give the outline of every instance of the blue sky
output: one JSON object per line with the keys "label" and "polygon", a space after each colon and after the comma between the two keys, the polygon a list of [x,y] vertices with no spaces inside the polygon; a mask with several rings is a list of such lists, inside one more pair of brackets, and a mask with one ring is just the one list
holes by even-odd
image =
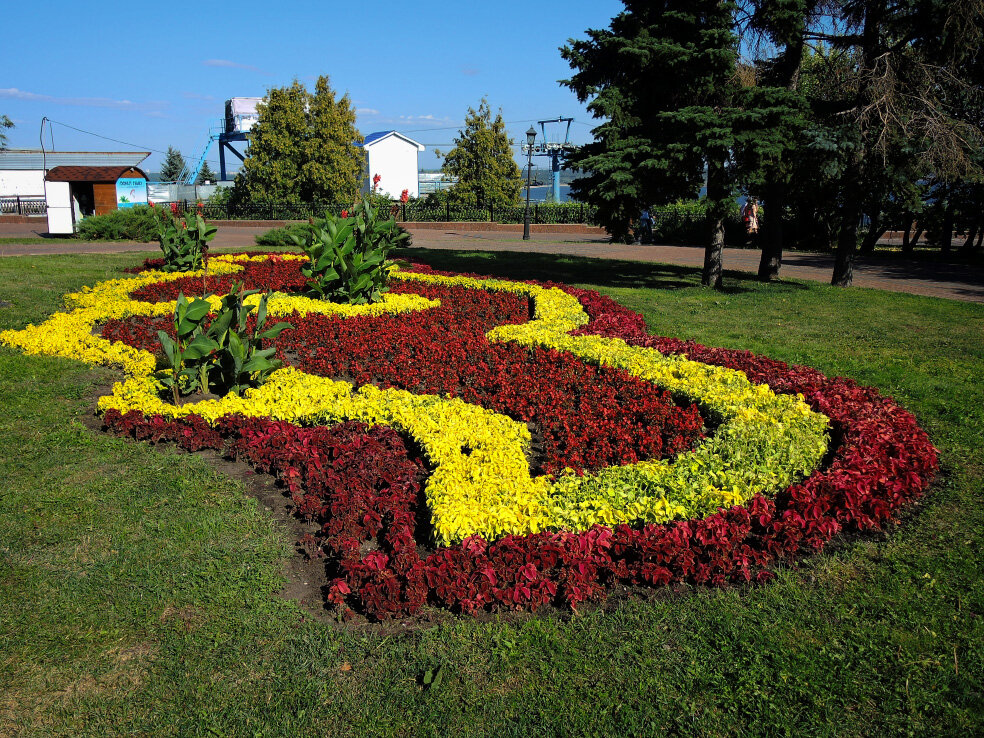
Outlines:
{"label": "blue sky", "polygon": [[[398,2],[290,2],[188,3],[67,2],[66,0],[4,3],[0,65],[0,111],[17,125],[6,133],[11,148],[38,148],[41,117],[51,118],[56,150],[165,150],[172,144],[188,158],[197,158],[207,142],[209,127],[221,119],[226,98],[262,96],[269,88],[289,85],[295,77],[311,89],[318,74],[328,74],[337,94],[348,92],[358,113],[358,126],[363,134],[396,128],[428,146],[420,161],[422,168],[440,166],[431,150],[451,143],[468,109],[486,95],[494,111],[500,108],[517,143],[534,120],[574,116],[570,137],[576,144],[590,140],[591,119],[570,91],[556,82],[572,72],[557,50],[571,37],[583,38],[587,28],[604,28],[623,6],[615,0],[573,0],[561,3],[499,1],[494,3]],[[155,152],[142,166],[156,172],[163,156]],[[66,125],[132,144],[128,146],[75,131]],[[217,171],[218,157],[214,147],[208,158]]]}

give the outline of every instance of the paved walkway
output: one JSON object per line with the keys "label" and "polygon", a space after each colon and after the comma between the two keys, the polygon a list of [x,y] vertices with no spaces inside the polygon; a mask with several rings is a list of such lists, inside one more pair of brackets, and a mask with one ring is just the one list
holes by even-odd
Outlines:
{"label": "paved walkway", "polygon": [[[700,268],[703,263],[703,249],[699,247],[656,245],[646,246],[614,244],[595,236],[576,233],[534,234],[529,242],[523,242],[521,233],[418,229],[413,232],[413,247],[437,249],[529,252],[663,263]],[[881,257],[859,258],[854,271],[855,286],[984,303],[984,267],[961,264],[938,264],[924,261]],[[0,256],[76,253],[116,253],[130,251],[156,251],[155,244],[78,242],[42,244],[0,244]],[[833,267],[833,255],[818,253],[788,252],[784,255],[781,276],[785,279],[808,280],[829,283]],[[254,246],[254,236],[269,229],[262,227],[221,227],[212,243],[214,248],[240,248]],[[724,252],[724,266],[726,270],[757,273],[759,251],[727,248]],[[0,224],[0,237],[38,237],[30,225]]]}

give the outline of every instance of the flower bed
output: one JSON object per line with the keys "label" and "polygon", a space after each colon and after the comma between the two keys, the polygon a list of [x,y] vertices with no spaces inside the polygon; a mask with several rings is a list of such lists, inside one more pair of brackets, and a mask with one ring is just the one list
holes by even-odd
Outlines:
{"label": "flower bed", "polygon": [[[912,416],[870,388],[750,354],[646,335],[642,318],[591,291],[437,273],[425,268],[400,273],[401,285],[383,304],[319,314],[288,293],[270,298],[271,313],[285,314],[298,327],[277,338],[278,355],[288,364],[260,388],[238,396],[176,406],[163,402],[153,373],[152,338],[178,289],[200,290],[203,279],[218,290],[229,274],[289,293],[301,283],[296,259],[240,256],[212,262],[209,273],[176,279],[151,271],[68,297],[72,312],[55,316],[41,327],[0,334],[0,340],[33,351],[122,366],[128,378],[98,403],[108,428],[140,438],[222,449],[278,476],[290,490],[299,513],[322,525],[322,544],[336,573],[330,600],[381,617],[414,612],[427,601],[469,613],[499,606],[533,608],[546,603],[576,605],[601,596],[615,584],[716,583],[768,578],[770,563],[819,546],[840,530],[876,528],[924,490],[936,467],[936,453]],[[58,325],[65,335],[56,341],[49,329]],[[430,539],[439,546],[430,552],[419,547]]]}

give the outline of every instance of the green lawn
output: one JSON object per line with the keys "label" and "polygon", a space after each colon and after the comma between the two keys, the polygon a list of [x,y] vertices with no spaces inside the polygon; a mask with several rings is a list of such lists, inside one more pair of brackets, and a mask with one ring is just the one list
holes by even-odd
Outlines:
{"label": "green lawn", "polygon": [[[683,588],[566,616],[434,617],[434,625],[342,627],[318,621],[277,595],[292,539],[239,484],[215,471],[201,458],[93,433],[81,421],[93,411],[93,393],[112,376],[71,361],[0,352],[0,736],[215,735],[243,736],[354,735],[807,735],[971,735],[984,733],[984,345],[984,305],[806,283],[765,285],[727,273],[723,293],[702,290],[695,269],[539,255],[411,251],[404,254],[446,269],[561,281],[594,288],[643,313],[652,331],[715,345],[744,348],[873,384],[914,412],[941,452],[942,471],[925,502],[888,534],[841,541],[763,586],[722,590]],[[0,258],[0,329],[21,327],[59,310],[63,293],[109,278],[139,261],[135,254]],[[442,681],[433,689],[422,687],[422,674],[441,666]]]}

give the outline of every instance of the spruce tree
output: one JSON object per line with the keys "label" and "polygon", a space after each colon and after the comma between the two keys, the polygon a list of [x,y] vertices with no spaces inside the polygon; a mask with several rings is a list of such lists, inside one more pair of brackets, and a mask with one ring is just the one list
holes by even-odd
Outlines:
{"label": "spruce tree", "polygon": [[195,184],[203,184],[207,181],[213,183],[218,182],[218,177],[210,167],[207,161],[205,161],[200,171]]}
{"label": "spruce tree", "polygon": [[360,145],[363,139],[355,125],[355,116],[348,94],[337,100],[326,76],[320,76],[311,95],[297,79],[290,87],[271,89],[258,108],[259,120],[250,131],[248,154],[242,170],[242,179],[251,198],[256,201],[272,201],[288,203],[347,202],[356,196],[364,174],[366,152]]}
{"label": "spruce tree", "polygon": [[160,171],[160,180],[163,182],[177,182],[185,168],[185,161],[181,153],[176,149],[169,145],[166,153],[165,158]]}
{"label": "spruce tree", "polygon": [[7,148],[7,138],[2,129],[14,128],[14,123],[5,115],[0,114],[0,150]]}
{"label": "spruce tree", "polygon": [[633,220],[644,207],[696,196],[706,169],[706,243],[703,285],[720,286],[725,217],[734,203],[727,165],[732,152],[741,142],[743,119],[734,99],[736,91],[737,40],[733,30],[733,3],[716,0],[623,0],[626,10],[614,18],[607,30],[588,30],[588,40],[572,40],[560,52],[577,73],[564,82],[602,123],[594,130],[595,140],[569,159],[569,165],[588,173],[571,185],[574,196],[597,206],[600,218],[615,239],[628,239]]}
{"label": "spruce tree", "polygon": [[520,170],[513,156],[513,142],[506,132],[501,109],[493,120],[487,99],[483,97],[477,110],[469,108],[464,127],[454,140],[454,147],[446,154],[436,151],[437,156],[443,156],[442,171],[446,176],[457,178],[457,183],[450,188],[448,195],[452,201],[471,206],[484,206],[491,202],[497,205],[512,205],[518,203],[523,184]]}

